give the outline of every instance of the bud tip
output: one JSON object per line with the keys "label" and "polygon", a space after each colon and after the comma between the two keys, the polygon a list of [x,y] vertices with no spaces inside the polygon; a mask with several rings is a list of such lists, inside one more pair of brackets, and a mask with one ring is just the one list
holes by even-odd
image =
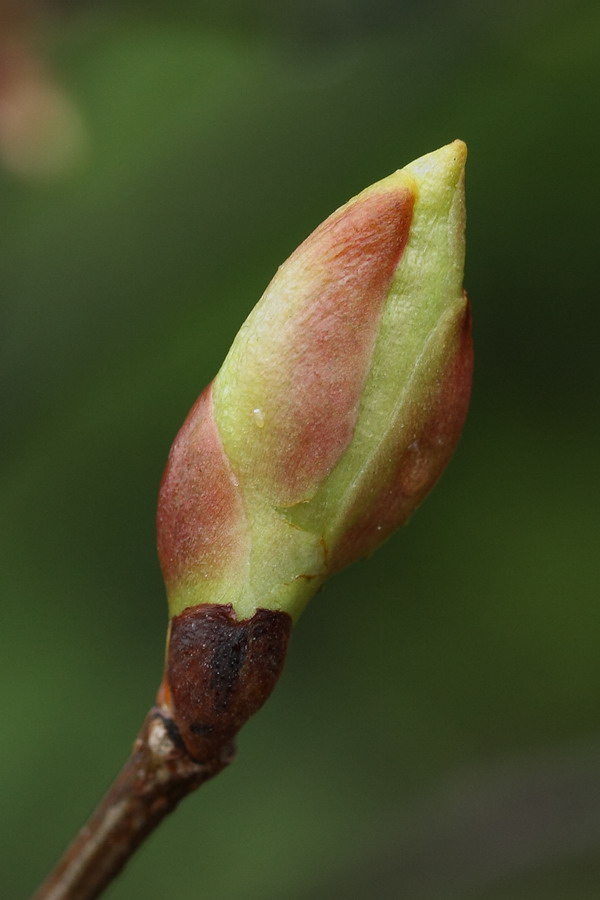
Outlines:
{"label": "bud tip", "polygon": [[454,189],[458,184],[464,170],[467,156],[467,145],[461,140],[457,139],[452,142],[436,150],[417,159],[404,168],[410,172],[421,182],[433,185],[438,189],[443,186]]}

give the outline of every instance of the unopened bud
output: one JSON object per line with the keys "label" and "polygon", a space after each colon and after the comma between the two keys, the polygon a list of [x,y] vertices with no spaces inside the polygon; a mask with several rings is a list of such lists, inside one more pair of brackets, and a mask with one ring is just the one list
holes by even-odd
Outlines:
{"label": "unopened bud", "polygon": [[[239,332],[216,379],[196,403],[174,443],[161,487],[158,517],[159,552],[173,617],[171,642],[191,647],[191,632],[203,631],[204,646],[215,645],[216,663],[226,674],[201,689],[211,708],[198,711],[197,672],[182,692],[180,673],[164,688],[175,708],[197,706],[186,716],[188,744],[194,733],[226,739],[262,703],[281,669],[290,624],[330,573],[371,552],[412,513],[440,475],[454,450],[466,415],[471,381],[472,357],[468,304],[462,288],[464,253],[464,144],[457,140],[371,186],[334,213],[306,239],[279,270]],[[240,669],[253,670],[252,653],[261,642],[271,673],[251,695],[236,695]],[[236,725],[220,731],[217,706],[234,705]],[[207,638],[206,619],[217,621],[220,638]],[[223,628],[232,636],[224,656]]]}

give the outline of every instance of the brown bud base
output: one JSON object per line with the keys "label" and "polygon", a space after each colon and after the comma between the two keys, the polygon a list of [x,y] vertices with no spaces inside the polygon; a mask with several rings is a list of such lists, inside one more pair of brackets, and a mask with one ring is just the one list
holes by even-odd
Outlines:
{"label": "brown bud base", "polygon": [[34,900],[94,900],[117,874],[141,842],[185,796],[224,768],[234,757],[233,737],[248,718],[260,708],[271,692],[283,667],[292,621],[288,614],[260,609],[250,619],[238,622],[231,607],[208,604],[186,610],[172,619],[165,679],[159,693],[158,705],[150,710],[128,761],[96,811],[37,893]]}
{"label": "brown bud base", "polygon": [[258,609],[250,619],[238,621],[231,605],[203,604],[186,610],[172,619],[164,683],[159,698],[169,707],[182,739],[192,758],[205,765],[222,752],[245,722],[262,706],[272,691],[283,668],[292,622],[288,613]]}

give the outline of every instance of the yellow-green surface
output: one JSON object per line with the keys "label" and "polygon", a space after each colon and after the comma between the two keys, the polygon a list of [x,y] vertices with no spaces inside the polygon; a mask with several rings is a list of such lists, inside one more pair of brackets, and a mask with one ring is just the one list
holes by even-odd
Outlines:
{"label": "yellow-green surface", "polygon": [[160,678],[167,607],[153,546],[156,489],[171,440],[199,390],[215,374],[237,329],[281,260],[340,202],[404,163],[459,136],[469,144],[467,286],[475,312],[476,378],[471,413],[459,451],[435,492],[411,522],[372,559],[337,576],[308,608],[295,631],[284,677],[266,707],[241,733],[237,763],[192,798],[155,834],[107,896],[111,900],[365,900],[471,900],[593,900],[600,884],[600,679],[598,579],[597,224],[600,67],[600,16],[596,2],[371,4],[179,3],[85,5],[48,35],[47,53],[87,124],[88,161],[79,173],[45,186],[0,172],[1,406],[1,593],[5,609],[0,641],[4,710],[1,744],[0,805],[4,826],[0,896],[28,897],[121,764]]}

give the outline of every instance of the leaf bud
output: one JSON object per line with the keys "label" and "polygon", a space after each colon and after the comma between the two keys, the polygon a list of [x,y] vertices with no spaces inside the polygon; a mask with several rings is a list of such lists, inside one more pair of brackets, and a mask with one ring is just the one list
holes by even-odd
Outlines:
{"label": "leaf bud", "polygon": [[[198,399],[174,442],[161,486],[158,515],[158,545],[172,619],[171,643],[177,643],[177,677],[166,678],[165,696],[178,711],[189,710],[182,734],[197,756],[229,738],[269,694],[283,663],[289,627],[329,574],[370,553],[411,515],[441,474],[457,443],[466,414],[471,384],[472,352],[468,302],[462,287],[464,255],[464,143],[456,140],[372,185],[332,214],[298,248],[280,268],[240,330],[216,378]],[[199,642],[209,649],[205,675],[190,674],[199,658],[191,646]],[[219,708],[237,710],[225,729]],[[256,687],[256,667],[260,656],[262,684]]]}

